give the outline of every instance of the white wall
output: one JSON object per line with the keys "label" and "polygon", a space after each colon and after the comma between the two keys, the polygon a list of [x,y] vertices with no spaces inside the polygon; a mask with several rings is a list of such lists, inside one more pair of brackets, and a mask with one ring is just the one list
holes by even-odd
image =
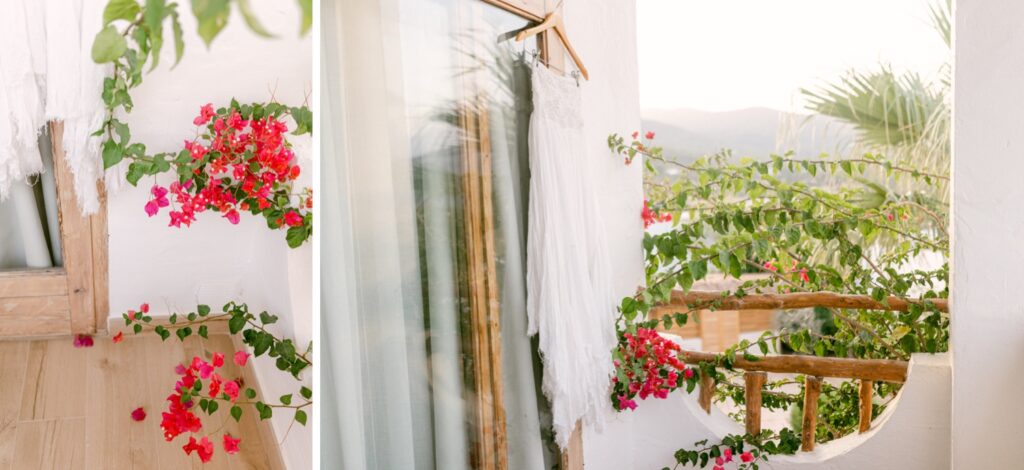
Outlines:
{"label": "white wall", "polygon": [[955,14],[954,142],[952,227],[953,235],[952,293],[953,411],[952,459],[955,468],[1014,468],[1022,465],[1013,452],[1024,438],[1024,407],[1019,405],[1019,392],[1024,386],[1024,380],[1015,372],[1024,367],[1024,303],[1019,294],[1024,272],[1024,250],[1021,243],[1024,233],[1024,185],[1021,178],[1024,171],[1024,33],[1024,2],[1013,0],[986,1],[957,0]]}
{"label": "white wall", "polygon": [[[284,232],[267,230],[264,220],[245,215],[236,227],[212,213],[202,214],[192,228],[170,229],[166,212],[149,219],[143,210],[153,179],[143,179],[137,188],[129,188],[109,198],[111,317],[119,317],[122,312],[148,300],[157,314],[194,309],[197,303],[208,303],[215,308],[232,299],[243,301],[259,311],[264,309],[281,316],[278,334],[295,337],[300,345],[311,341],[312,251],[310,243],[295,251],[285,245]],[[181,5],[186,39],[185,58],[173,71],[173,44],[165,44],[160,68],[144,77],[144,84],[132,93],[136,108],[128,117],[135,141],[144,142],[151,151],[178,151],[184,139],[196,135],[192,121],[202,104],[226,105],[233,96],[241,102],[267,101],[272,97],[285,104],[301,104],[312,90],[312,38],[299,38],[299,11],[295,2],[261,0],[252,2],[257,15],[267,29],[278,34],[278,40],[261,39],[247,30],[236,11],[225,29],[208,50],[196,33],[188,1]],[[284,444],[285,459],[290,468],[310,468],[312,448],[311,429],[295,425]],[[298,388],[291,380],[280,380],[272,361],[257,361],[257,371],[265,396],[273,399]],[[307,136],[294,140],[304,171],[302,183],[308,186],[312,171],[311,139]],[[283,436],[291,417],[282,413],[273,419],[278,438]],[[307,386],[311,379],[312,371],[306,373]],[[161,185],[170,180],[161,177]]]}
{"label": "white wall", "polygon": [[[569,37],[590,74],[590,80],[582,84],[584,132],[590,147],[589,153],[598,183],[596,187],[605,189],[598,199],[607,229],[606,234],[611,247],[611,262],[615,269],[614,285],[622,297],[632,295],[643,282],[642,223],[640,217],[643,201],[642,174],[639,160],[627,167],[621,158],[613,157],[606,144],[607,136],[612,133],[627,135],[641,128],[637,69],[635,1],[631,0],[564,0],[564,14]],[[609,403],[605,433],[589,427],[584,427],[584,458],[588,469],[631,469],[631,452],[623,452],[622,441],[632,439],[630,416],[615,415]]]}

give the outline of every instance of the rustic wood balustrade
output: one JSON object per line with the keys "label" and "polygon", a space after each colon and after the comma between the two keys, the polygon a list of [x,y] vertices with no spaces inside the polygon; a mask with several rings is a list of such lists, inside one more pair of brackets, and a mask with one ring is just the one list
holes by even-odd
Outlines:
{"label": "rustic wood balustrade", "polygon": [[[828,377],[859,380],[860,434],[871,429],[873,386],[876,381],[902,383],[906,381],[909,362],[896,360],[855,359],[801,355],[777,355],[760,357],[753,361],[738,356],[733,362],[733,368],[744,371],[744,381],[746,408],[745,421],[746,433],[755,435],[761,432],[761,408],[763,387],[767,380],[767,372],[801,374],[805,376],[801,451],[814,450],[818,403],[823,379]],[[706,308],[713,305],[719,310],[745,310],[790,309],[820,307],[895,311],[907,311],[914,302],[928,302],[937,310],[948,313],[948,303],[946,299],[919,300],[891,297],[880,303],[868,296],[818,292],[782,294],[749,294],[742,297],[734,297],[711,291],[673,291],[670,304],[656,306],[652,311],[653,319],[685,308],[690,310]],[[709,414],[715,387],[714,379],[702,375],[699,396],[699,405]],[[717,363],[719,356],[713,353],[683,350],[680,357],[687,364]]]}

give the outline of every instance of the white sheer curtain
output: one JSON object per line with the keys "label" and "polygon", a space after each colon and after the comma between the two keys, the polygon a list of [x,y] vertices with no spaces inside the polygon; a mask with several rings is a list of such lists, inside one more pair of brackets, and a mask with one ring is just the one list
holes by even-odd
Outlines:
{"label": "white sheer curtain", "polygon": [[[402,469],[461,470],[470,468],[472,433],[467,403],[472,397],[464,384],[463,317],[465,288],[460,277],[459,132],[450,117],[459,84],[457,40],[465,33],[453,11],[494,9],[476,0],[328,0],[322,7],[322,194],[322,349],[325,354],[321,394],[323,467],[353,470]],[[503,367],[510,469],[548,469],[554,461],[541,436],[544,402],[538,395],[536,354],[526,333],[524,280],[526,183],[525,131],[529,113],[528,77],[496,77],[496,92],[490,108],[496,236],[501,294]],[[506,54],[501,65],[507,73],[516,70]],[[494,19],[496,9],[477,18]],[[478,34],[482,23],[476,22],[471,34]],[[487,31],[491,43],[498,36]]]}
{"label": "white sheer curtain", "polygon": [[47,268],[62,264],[56,194],[50,139],[46,132],[39,137],[39,151],[44,167],[44,173],[29,178],[29,181],[16,183],[11,186],[7,199],[0,201],[0,270]]}

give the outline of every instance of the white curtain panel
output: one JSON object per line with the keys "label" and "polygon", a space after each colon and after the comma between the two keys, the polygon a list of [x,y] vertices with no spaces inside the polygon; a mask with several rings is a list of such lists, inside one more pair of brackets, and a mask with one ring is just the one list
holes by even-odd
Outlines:
{"label": "white curtain panel", "polygon": [[[45,168],[36,142],[46,124],[51,121],[64,122],[63,143],[66,161],[74,177],[77,200],[84,213],[91,214],[99,208],[96,183],[103,173],[99,149],[102,138],[90,135],[103,123],[104,111],[101,95],[103,79],[109,72],[109,67],[93,64],[90,53],[93,39],[102,26],[102,14],[106,0],[4,0],[0,12],[0,141],[0,200],[6,200],[14,187],[41,173]],[[110,181],[116,188],[119,177]]]}
{"label": "white curtain panel", "polygon": [[12,185],[7,199],[0,202],[0,270],[47,268],[61,265],[62,261],[54,175],[50,150],[49,135],[44,133],[39,139],[38,146],[41,161],[44,167],[43,173],[29,181]]}
{"label": "white curtain panel", "polygon": [[[471,439],[467,403],[472,400],[463,384],[460,318],[458,238],[461,229],[454,220],[458,209],[458,131],[442,119],[431,120],[421,107],[429,74],[447,80],[441,87],[454,86],[453,68],[444,63],[453,39],[445,9],[455,4],[485,6],[473,0],[327,0],[322,6],[321,77],[322,89],[322,232],[330,242],[322,247],[322,349],[326,355],[321,392],[322,467],[352,470],[416,469],[421,470],[468,470]],[[501,279],[502,345],[510,468],[547,468],[551,461],[541,438],[541,416],[533,350],[526,332],[525,299],[525,159],[522,110],[503,106],[491,109],[497,238],[502,251],[498,266]],[[399,23],[403,14],[421,18],[419,24]]]}

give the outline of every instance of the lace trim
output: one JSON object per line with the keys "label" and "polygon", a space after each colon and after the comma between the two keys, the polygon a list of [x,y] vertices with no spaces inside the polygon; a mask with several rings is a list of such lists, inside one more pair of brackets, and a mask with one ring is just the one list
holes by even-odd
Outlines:
{"label": "lace trim", "polygon": [[549,70],[544,65],[539,65],[533,68],[532,76],[534,113],[543,116],[546,122],[553,122],[568,128],[578,129],[583,127],[581,112],[581,91],[575,79],[559,75]]}

